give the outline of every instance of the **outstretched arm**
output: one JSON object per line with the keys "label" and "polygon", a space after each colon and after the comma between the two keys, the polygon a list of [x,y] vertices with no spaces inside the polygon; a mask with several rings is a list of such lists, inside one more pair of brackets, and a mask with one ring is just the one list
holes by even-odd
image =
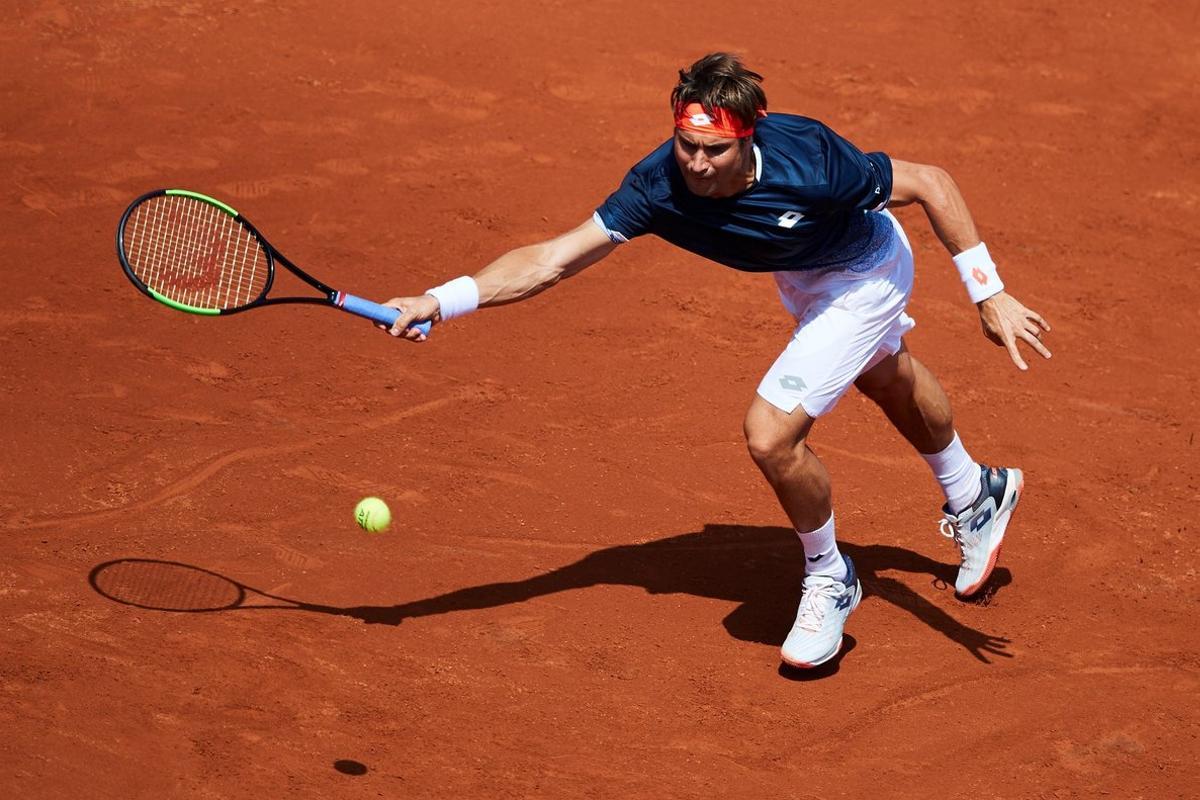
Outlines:
{"label": "outstretched arm", "polygon": [[[616,246],[594,222],[588,220],[576,228],[555,238],[509,251],[472,276],[478,291],[478,307],[493,306],[520,301],[536,294],[607,256]],[[403,310],[393,327],[377,326],[395,336],[423,342],[426,336],[410,326],[421,321],[439,322],[443,317],[439,299],[430,294],[393,298],[384,304]]]}
{"label": "outstretched arm", "polygon": [[984,334],[996,344],[1005,347],[1015,365],[1023,371],[1028,367],[1015,343],[1021,339],[1046,359],[1052,355],[1040,339],[1051,328],[1042,317],[1005,292],[993,268],[990,274],[968,266],[974,258],[981,256],[989,262],[972,217],[957,185],[948,173],[938,167],[893,160],[893,191],[888,206],[893,207],[919,203],[925,211],[935,233],[943,244],[960,265],[968,265],[964,281],[976,281],[975,290],[987,293],[986,283],[991,280],[1002,288],[977,302]]}

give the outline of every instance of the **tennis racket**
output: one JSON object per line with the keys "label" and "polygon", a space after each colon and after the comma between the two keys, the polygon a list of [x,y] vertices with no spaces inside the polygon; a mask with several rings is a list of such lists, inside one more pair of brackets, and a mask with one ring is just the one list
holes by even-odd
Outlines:
{"label": "tennis racket", "polygon": [[[399,310],[333,289],[301,270],[270,244],[250,222],[229,205],[199,193],[178,189],[161,189],[139,196],[123,213],[116,234],[117,253],[126,276],[144,294],[172,308],[194,314],[226,315],[264,306],[295,303],[329,305],[391,327],[400,315]],[[319,291],[323,296],[268,297],[274,281],[276,262]],[[427,336],[431,326],[428,321],[412,326]]]}

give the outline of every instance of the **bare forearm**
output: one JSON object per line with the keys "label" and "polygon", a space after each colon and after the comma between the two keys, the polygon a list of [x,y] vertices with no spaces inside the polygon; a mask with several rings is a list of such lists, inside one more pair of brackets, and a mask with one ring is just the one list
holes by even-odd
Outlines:
{"label": "bare forearm", "polygon": [[955,255],[979,243],[980,239],[976,226],[960,190],[949,174],[939,169],[931,180],[934,187],[928,197],[920,202],[928,217],[935,233],[951,255]]}
{"label": "bare forearm", "polygon": [[600,229],[588,220],[572,231],[552,239],[510,251],[480,270],[474,277],[479,289],[480,306],[491,306],[520,301],[547,289],[562,279],[573,275],[603,258],[616,247]]}
{"label": "bare forearm", "polygon": [[516,302],[532,296],[602,259],[616,247],[604,230],[589,219],[573,230],[555,238],[509,251],[470,277],[462,276],[429,290],[423,295],[391,298],[386,304],[400,310],[401,314],[391,326],[379,326],[392,335],[416,342],[426,341],[427,336],[413,324],[425,321],[440,322],[467,314],[482,306],[493,306]]}
{"label": "bare forearm", "polygon": [[933,166],[894,161],[895,182],[892,200],[888,206],[901,206],[916,202],[922,206],[936,235],[951,254],[955,255],[979,243],[980,239],[975,223],[959,188],[951,176],[945,170]]}
{"label": "bare forearm", "polygon": [[564,271],[547,261],[549,243],[540,243],[509,251],[476,273],[474,278],[479,288],[480,306],[492,306],[515,302],[532,296],[555,284],[563,277]]}

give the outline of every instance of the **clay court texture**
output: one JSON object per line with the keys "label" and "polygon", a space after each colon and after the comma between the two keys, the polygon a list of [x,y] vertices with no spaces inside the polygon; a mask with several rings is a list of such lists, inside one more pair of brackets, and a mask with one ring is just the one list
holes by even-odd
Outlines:
{"label": "clay court texture", "polygon": [[[11,798],[931,798],[1196,797],[1199,791],[1197,300],[1200,295],[1200,20],[1195,3],[828,4],[385,2],[14,2],[0,11],[0,157],[5,289],[0,298],[0,796]],[[680,66],[714,49],[735,50],[764,75],[772,109],[818,117],[863,148],[945,167],[958,181],[1013,294],[1050,320],[1053,357],[1022,373],[980,333],[977,315],[919,208],[899,209],[918,256],[910,347],[944,382],[973,456],[1026,470],[1027,490],[989,588],[975,604],[954,599],[955,546],[937,534],[941,496],[926,467],[869,402],[852,391],[811,439],[832,474],[842,549],[856,560],[865,592],[836,663],[812,674],[781,670],[778,652],[799,600],[803,552],[741,440],[743,410],[792,329],[769,276],[734,273],[648,238],[533,300],[440,325],[425,345],[401,343],[331,309],[284,307],[219,319],[184,315],[139,296],[119,270],[112,239],[121,210],[142,191],[166,186],[205,191],[242,211],[290,258],[336,286],[382,301],[473,271],[503,251],[577,226],[671,127],[667,96]],[[115,602],[88,580],[102,564],[133,559],[169,560],[258,589],[232,611],[157,611]],[[397,521],[386,535],[359,531],[351,511],[364,495],[387,498]]]}

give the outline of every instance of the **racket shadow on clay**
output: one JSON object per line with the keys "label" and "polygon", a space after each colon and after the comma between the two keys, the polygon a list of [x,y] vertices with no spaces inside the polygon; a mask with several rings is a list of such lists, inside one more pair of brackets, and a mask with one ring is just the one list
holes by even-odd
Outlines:
{"label": "racket shadow on clay", "polygon": [[98,594],[117,603],[154,611],[190,613],[205,613],[236,610],[295,610],[352,616],[346,609],[292,600],[258,590],[210,570],[178,562],[152,559],[124,558],[101,563],[92,569],[88,577],[89,583]]}

